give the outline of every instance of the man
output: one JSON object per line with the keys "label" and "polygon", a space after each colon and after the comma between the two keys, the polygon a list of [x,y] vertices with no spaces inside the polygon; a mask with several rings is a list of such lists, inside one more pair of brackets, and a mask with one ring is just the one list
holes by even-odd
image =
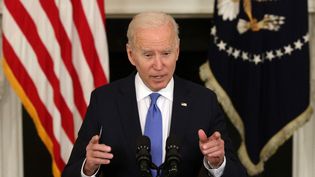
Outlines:
{"label": "man", "polygon": [[[157,165],[161,164],[165,159],[165,143],[168,136],[175,135],[179,143],[181,159],[177,177],[191,177],[198,176],[200,170],[205,168],[209,175],[217,177],[234,176],[241,177],[246,175],[244,170],[232,152],[225,125],[224,115],[218,104],[216,97],[209,89],[173,76],[179,54],[179,47],[178,26],[172,17],[163,13],[140,13],[134,17],[129,25],[127,33],[128,41],[126,48],[130,63],[136,67],[137,72],[132,74],[128,77],[101,87],[92,92],[90,103],[87,113],[72,151],[71,157],[63,172],[63,177],[78,176],[98,176],[101,172],[104,176],[117,177],[140,177],[140,171],[137,166],[136,155],[136,144],[137,138],[147,133],[148,120],[147,115],[150,110],[151,93],[158,93],[156,104],[162,118],[161,123],[161,142],[151,146],[152,151],[157,151],[162,158]],[[152,169],[153,175],[157,172]]]}

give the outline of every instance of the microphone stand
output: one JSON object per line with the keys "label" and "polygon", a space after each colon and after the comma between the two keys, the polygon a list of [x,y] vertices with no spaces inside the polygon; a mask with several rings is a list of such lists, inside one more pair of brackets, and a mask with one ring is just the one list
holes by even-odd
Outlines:
{"label": "microphone stand", "polygon": [[158,167],[154,164],[152,164],[156,167],[151,169],[153,169],[157,170],[157,177],[169,177],[168,173],[162,170],[167,170],[165,169],[164,169],[166,165],[165,161],[164,163],[163,163]]}
{"label": "microphone stand", "polygon": [[[175,174],[171,174],[169,170],[170,170],[167,163],[166,162],[162,163],[158,168],[156,165],[153,166],[157,167],[153,169],[157,170],[157,177],[174,177],[174,175]],[[176,177],[177,175],[177,174],[175,175]]]}
{"label": "microphone stand", "polygon": [[[169,171],[168,166],[170,165],[166,162],[163,163],[159,166],[155,165],[152,161],[150,167],[151,170],[156,170],[157,172],[157,176],[155,177],[169,177],[174,175],[170,175],[168,169]],[[152,177],[152,174],[151,175]]]}
{"label": "microphone stand", "polygon": [[160,165],[157,169],[157,177],[163,177],[161,176],[162,174],[162,170],[164,166],[164,163]]}
{"label": "microphone stand", "polygon": [[164,168],[165,164],[163,163],[159,166],[155,165],[152,161],[150,169],[158,171],[157,172],[157,176],[155,177],[165,177],[163,176],[162,175],[162,169]]}

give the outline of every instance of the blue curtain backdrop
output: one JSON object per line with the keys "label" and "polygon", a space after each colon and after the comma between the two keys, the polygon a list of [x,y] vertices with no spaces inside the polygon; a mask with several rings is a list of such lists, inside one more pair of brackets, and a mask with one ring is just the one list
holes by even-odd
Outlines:
{"label": "blue curtain backdrop", "polygon": [[215,5],[213,25],[211,29],[211,37],[208,62],[201,67],[201,78],[206,82],[206,86],[215,91],[221,104],[240,135],[242,141],[238,151],[240,159],[250,175],[256,175],[263,171],[264,164],[293,133],[299,127],[308,120],[312,111],[310,107],[309,94],[309,42],[307,0],[258,0],[254,1],[248,0],[239,1],[231,0],[216,0]]}

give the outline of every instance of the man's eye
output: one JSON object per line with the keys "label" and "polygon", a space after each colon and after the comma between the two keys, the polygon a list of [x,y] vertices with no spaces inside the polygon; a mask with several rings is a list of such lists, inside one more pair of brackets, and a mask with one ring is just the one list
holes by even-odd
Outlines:
{"label": "man's eye", "polygon": [[161,54],[164,56],[168,56],[172,54],[172,51],[166,51]]}
{"label": "man's eye", "polygon": [[172,53],[170,52],[164,52],[163,55],[166,56],[170,55]]}
{"label": "man's eye", "polygon": [[150,53],[149,53],[145,53],[143,54],[145,58],[150,58],[154,55]]}

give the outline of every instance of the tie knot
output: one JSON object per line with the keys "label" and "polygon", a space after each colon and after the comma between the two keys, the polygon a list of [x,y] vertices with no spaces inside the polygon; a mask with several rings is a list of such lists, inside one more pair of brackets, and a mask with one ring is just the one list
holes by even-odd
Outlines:
{"label": "tie knot", "polygon": [[152,93],[150,94],[151,104],[156,104],[156,102],[160,95],[159,93]]}

